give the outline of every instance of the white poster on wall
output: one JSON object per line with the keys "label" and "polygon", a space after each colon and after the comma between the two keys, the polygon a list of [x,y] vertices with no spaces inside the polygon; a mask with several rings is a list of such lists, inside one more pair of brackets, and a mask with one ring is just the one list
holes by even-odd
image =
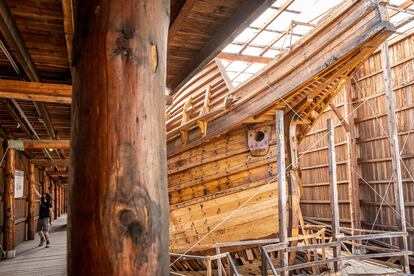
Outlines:
{"label": "white poster on wall", "polygon": [[19,198],[24,196],[24,172],[19,170],[16,170],[15,173],[15,198]]}

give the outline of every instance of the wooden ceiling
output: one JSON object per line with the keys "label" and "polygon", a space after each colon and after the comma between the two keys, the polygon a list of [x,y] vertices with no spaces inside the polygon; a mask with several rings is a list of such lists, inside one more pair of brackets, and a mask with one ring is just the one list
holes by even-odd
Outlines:
{"label": "wooden ceiling", "polygon": [[[167,65],[167,86],[173,94],[178,91],[186,82],[204,67],[229,43],[275,1],[243,0],[187,0],[183,5],[182,1],[172,1],[172,6],[171,10],[172,14],[168,42]],[[177,5],[181,5],[180,13],[176,13]]]}
{"label": "wooden ceiling", "polygon": [[[2,89],[9,86],[9,90],[19,89],[22,87],[4,80],[29,81],[43,86],[39,83],[71,84],[71,42],[73,35],[72,10],[72,0],[0,0],[0,38],[4,46],[0,45],[0,79],[4,79]],[[169,41],[168,48],[167,85],[173,93],[177,91],[183,83],[209,63],[226,45],[274,1],[263,0],[171,0]],[[21,139],[70,139],[70,101],[55,103],[39,99],[4,97],[0,98],[0,135],[8,138]],[[69,154],[67,150],[45,150],[34,149],[25,151],[34,159],[65,159]],[[57,87],[46,88],[47,93],[63,93],[67,97],[67,89]],[[22,91],[28,90],[23,86]]]}

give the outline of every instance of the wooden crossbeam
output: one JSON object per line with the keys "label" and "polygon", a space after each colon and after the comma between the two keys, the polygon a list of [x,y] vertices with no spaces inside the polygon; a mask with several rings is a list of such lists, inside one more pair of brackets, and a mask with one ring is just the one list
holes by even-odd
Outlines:
{"label": "wooden crossbeam", "polygon": [[67,172],[69,171],[49,171],[46,173],[50,176],[48,177],[54,177],[58,176],[67,177],[69,173]]}
{"label": "wooden crossbeam", "polygon": [[268,57],[258,56],[247,55],[241,54],[229,53],[225,53],[223,52],[219,54],[218,53],[217,58],[226,60],[231,61],[242,61],[252,63],[261,63],[266,64],[270,63],[273,59]]}
{"label": "wooden crossbeam", "polygon": [[8,140],[9,147],[11,148],[23,150],[24,149],[69,149],[70,145],[70,141],[68,140]]}
{"label": "wooden crossbeam", "polygon": [[334,113],[338,118],[340,122],[347,132],[351,131],[349,125],[342,115],[338,108],[332,103],[329,104],[329,105]]}
{"label": "wooden crossbeam", "polygon": [[[72,86],[65,84],[58,84],[48,83],[34,82],[11,80],[0,80],[0,98],[5,98],[9,99],[22,100],[41,102],[65,104],[72,104]],[[165,95],[165,99],[167,103],[171,100],[171,96]]]}
{"label": "wooden crossbeam", "polygon": [[69,159],[59,160],[38,159],[32,159],[30,162],[35,165],[43,167],[57,166],[60,167],[69,166],[70,162],[70,160]]}
{"label": "wooden crossbeam", "polygon": [[9,80],[0,80],[0,97],[3,98],[22,100],[54,103],[71,104],[72,89],[71,85],[32,82]]}

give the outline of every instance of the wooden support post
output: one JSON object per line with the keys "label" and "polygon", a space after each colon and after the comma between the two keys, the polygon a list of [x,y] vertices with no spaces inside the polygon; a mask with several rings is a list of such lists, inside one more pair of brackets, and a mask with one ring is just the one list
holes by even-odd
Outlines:
{"label": "wooden support post", "polygon": [[64,213],[67,214],[68,210],[67,210],[68,192],[67,188],[65,185],[64,192]]}
{"label": "wooden support post", "polygon": [[[282,110],[278,110],[276,113],[276,144],[277,152],[277,170],[278,178],[277,176],[278,190],[278,206],[279,228],[279,238],[281,243],[287,242],[287,214],[286,210],[287,206],[287,190],[286,179],[285,156],[284,116]],[[286,267],[288,264],[288,254],[284,249],[281,254],[281,267]],[[282,276],[289,274],[284,271],[285,272],[280,272]]]}
{"label": "wooden support post", "polygon": [[4,234],[3,251],[4,249],[7,258],[15,258],[15,197],[14,193],[15,187],[14,179],[15,175],[15,150],[9,148],[6,154],[6,175],[4,191]]}
{"label": "wooden support post", "polygon": [[206,272],[206,276],[213,276],[212,271],[212,264],[211,259],[207,259],[206,262],[206,266],[207,270]]}
{"label": "wooden support post", "polygon": [[43,194],[51,192],[49,190],[49,178],[47,174],[46,170],[43,170],[42,175],[42,192]]}
{"label": "wooden support post", "polygon": [[[353,114],[353,101],[354,87],[350,82],[346,91],[344,107],[344,112],[348,127],[348,130],[346,130],[346,150],[348,158],[347,161],[347,178],[349,182],[348,185],[348,191],[350,202],[351,235],[359,234],[359,232],[355,232],[354,229],[361,229],[361,213],[359,195],[359,177],[357,173],[359,168],[358,167],[357,154],[356,131],[356,127]],[[353,253],[358,253],[359,249],[355,250],[355,244],[352,244]]]}
{"label": "wooden support post", "polygon": [[62,185],[59,185],[59,216],[61,216],[63,212],[63,205],[62,201],[63,195],[63,190]]}
{"label": "wooden support post", "polygon": [[168,252],[169,220],[167,176],[165,109],[164,95],[166,79],[166,51],[170,1],[156,0],[96,0],[92,1],[76,1],[75,12],[74,52],[72,68],[73,84],[70,185],[70,205],[68,225],[69,233],[68,275],[169,275],[169,256]]}
{"label": "wooden support post", "polygon": [[56,217],[60,217],[61,208],[60,201],[60,186],[57,182],[56,184],[56,212]]}
{"label": "wooden support post", "polygon": [[[222,270],[223,268],[221,258],[220,258],[218,259],[217,260],[217,276],[222,276]],[[221,251],[220,247],[216,245],[216,253],[217,255],[221,253],[220,251]]]}
{"label": "wooden support post", "polygon": [[[392,163],[392,172],[394,183],[394,193],[396,210],[398,214],[396,219],[401,232],[407,232],[404,202],[404,196],[402,180],[401,166],[400,159],[401,161],[396,120],[395,102],[393,92],[393,84],[390,60],[388,49],[388,42],[386,41],[382,44],[381,51],[381,61],[384,77],[386,102],[388,113],[388,122],[390,142],[390,148]],[[408,255],[401,258],[404,273],[410,273],[409,260]],[[406,251],[408,250],[408,244],[407,237],[405,236],[400,239],[400,246],[401,250]]]}
{"label": "wooden support post", "polygon": [[[286,134],[289,135],[289,157],[291,164],[291,168],[289,172],[290,179],[289,180],[290,187],[289,188],[289,201],[290,205],[289,220],[289,227],[290,232],[288,234],[292,237],[297,237],[299,234],[299,216],[300,202],[299,179],[298,143],[296,132],[297,128],[297,124],[295,120],[291,120],[289,128],[289,133]],[[296,263],[296,252],[291,252],[289,256],[289,264],[292,265]],[[297,241],[292,241],[290,246],[297,246]]]}
{"label": "wooden support post", "polygon": [[62,196],[62,214],[63,216],[66,212],[65,207],[65,198],[66,200],[65,188],[66,187],[62,186],[62,192],[61,190]]}
{"label": "wooden support post", "polygon": [[262,269],[262,276],[268,276],[268,265],[267,261],[266,254],[268,254],[265,249],[264,250],[262,246],[261,250],[262,266],[261,271]]}
{"label": "wooden support post", "polygon": [[[336,160],[334,132],[335,127],[331,119],[327,119],[328,143],[329,167],[330,198],[331,207],[332,215],[332,232],[333,240],[336,241],[340,234],[339,206],[339,203],[337,185]],[[335,245],[333,252],[334,258],[340,257],[341,252],[341,248],[339,243],[336,247]],[[341,264],[338,260],[338,262],[334,262],[334,271],[336,272],[340,271]]]}
{"label": "wooden support post", "polygon": [[53,210],[54,219],[57,219],[57,189],[56,184],[51,178],[50,180],[50,193],[52,198],[52,202]]}
{"label": "wooden support post", "polygon": [[30,162],[29,173],[29,178],[28,199],[28,239],[32,241],[35,237],[36,230],[35,219],[35,199],[34,197],[36,181],[35,180],[35,165],[31,163]]}

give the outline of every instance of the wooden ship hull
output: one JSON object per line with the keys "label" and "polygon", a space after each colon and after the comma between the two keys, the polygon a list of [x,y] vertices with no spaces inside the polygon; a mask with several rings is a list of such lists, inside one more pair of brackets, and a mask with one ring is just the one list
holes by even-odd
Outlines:
{"label": "wooden ship hull", "polygon": [[[369,1],[348,0],[344,2],[319,22],[312,32],[270,64],[259,74],[237,88],[232,88],[223,71],[220,61],[216,59],[174,95],[172,104],[167,108],[168,170],[170,213],[170,252],[197,252],[214,249],[216,243],[275,237],[279,235],[278,214],[278,193],[276,179],[276,153],[274,116],[276,110],[283,110],[285,115],[285,139],[288,143],[287,166],[298,157],[295,148],[329,104],[347,82],[350,76],[363,61],[377,49],[380,45],[394,31],[382,6]],[[289,236],[297,235],[300,193],[300,181],[293,179],[300,179],[297,166],[294,161],[290,167],[289,194]]]}

